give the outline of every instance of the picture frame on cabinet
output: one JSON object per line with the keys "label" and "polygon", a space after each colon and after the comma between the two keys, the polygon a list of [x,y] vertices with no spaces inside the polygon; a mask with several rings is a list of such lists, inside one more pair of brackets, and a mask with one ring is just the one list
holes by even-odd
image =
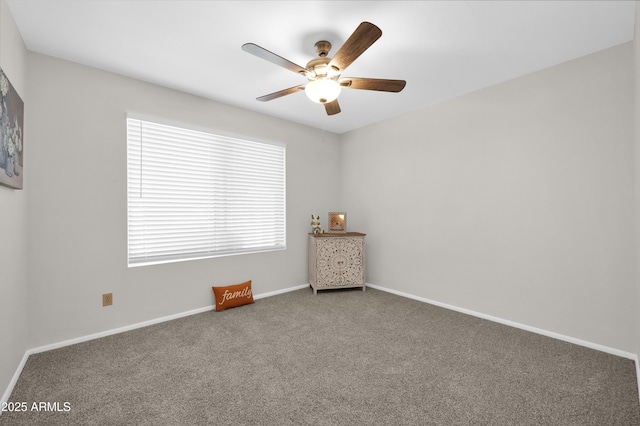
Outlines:
{"label": "picture frame on cabinet", "polygon": [[329,233],[347,233],[347,212],[329,212],[328,215]]}

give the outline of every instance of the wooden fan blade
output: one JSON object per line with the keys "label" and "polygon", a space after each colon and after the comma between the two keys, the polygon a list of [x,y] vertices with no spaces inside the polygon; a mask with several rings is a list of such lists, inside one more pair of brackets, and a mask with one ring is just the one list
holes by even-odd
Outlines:
{"label": "wooden fan blade", "polygon": [[371,23],[367,22],[362,22],[344,44],[338,51],[328,65],[340,72],[342,72],[377,40],[381,37],[382,32],[378,27]]}
{"label": "wooden fan blade", "polygon": [[340,113],[341,111],[339,104],[337,99],[335,100],[330,102],[324,103],[325,108],[327,115],[334,115]]}
{"label": "wooden fan blade", "polygon": [[313,72],[288,60],[253,43],[247,43],[242,46],[243,50],[254,55],[287,69],[291,71],[305,76],[309,73]]}
{"label": "wooden fan blade", "polygon": [[406,84],[406,80],[373,79],[375,78],[357,78],[347,77],[339,80],[339,83],[341,87],[353,89],[370,90],[390,92],[399,92],[403,90]]}
{"label": "wooden fan blade", "polygon": [[300,86],[296,86],[282,90],[266,95],[257,98],[258,101],[268,101],[300,91],[304,90],[306,85],[298,85]]}

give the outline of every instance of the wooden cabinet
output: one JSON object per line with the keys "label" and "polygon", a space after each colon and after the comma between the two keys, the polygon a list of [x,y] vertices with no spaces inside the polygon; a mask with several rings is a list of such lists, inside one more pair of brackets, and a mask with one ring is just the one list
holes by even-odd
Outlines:
{"label": "wooden cabinet", "polygon": [[365,291],[365,234],[354,232],[342,233],[309,234],[309,282],[316,295],[318,290],[328,289],[362,287]]}

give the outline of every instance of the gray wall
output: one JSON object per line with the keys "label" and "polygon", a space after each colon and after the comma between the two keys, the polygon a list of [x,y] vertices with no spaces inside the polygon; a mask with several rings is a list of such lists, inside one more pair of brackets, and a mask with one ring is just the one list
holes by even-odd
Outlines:
{"label": "gray wall", "polygon": [[621,350],[635,353],[634,211],[632,43],[628,43],[343,135],[342,142],[344,192],[341,197],[353,228],[368,233],[368,282],[374,284],[491,316]]}
{"label": "gray wall", "polygon": [[[225,285],[252,279],[254,294],[267,293],[307,283],[306,235],[310,230],[311,213],[329,211],[335,204],[339,163],[336,135],[323,135],[321,131],[228,106],[164,88],[31,52],[28,61],[28,87],[31,94],[28,127],[30,188],[28,200],[29,248],[29,290],[30,346],[35,347],[213,305],[212,285]],[[132,268],[127,268],[126,145],[125,112],[134,112],[256,139],[286,143],[287,150],[287,251],[282,251]],[[101,306],[101,293],[113,292],[114,306],[105,308]]]}
{"label": "gray wall", "polygon": [[[28,168],[23,179],[24,190],[15,190],[0,186],[0,270],[0,398],[3,395],[28,347],[28,337],[27,260],[27,195],[29,191]],[[26,63],[26,51],[9,9],[4,0],[0,0],[0,65],[23,100],[27,103],[25,87]],[[31,150],[28,142],[25,142],[24,151],[26,164],[28,163]],[[29,125],[25,118],[25,127]],[[28,139],[28,130],[24,136]]]}

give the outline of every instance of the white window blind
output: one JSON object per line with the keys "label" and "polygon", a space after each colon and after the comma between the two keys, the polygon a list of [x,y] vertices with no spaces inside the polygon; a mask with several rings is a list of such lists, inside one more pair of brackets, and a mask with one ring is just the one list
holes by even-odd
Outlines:
{"label": "white window blind", "polygon": [[285,195],[285,146],[275,145],[238,139],[150,122],[127,117],[128,220],[128,266],[264,251],[284,249],[286,240]]}

